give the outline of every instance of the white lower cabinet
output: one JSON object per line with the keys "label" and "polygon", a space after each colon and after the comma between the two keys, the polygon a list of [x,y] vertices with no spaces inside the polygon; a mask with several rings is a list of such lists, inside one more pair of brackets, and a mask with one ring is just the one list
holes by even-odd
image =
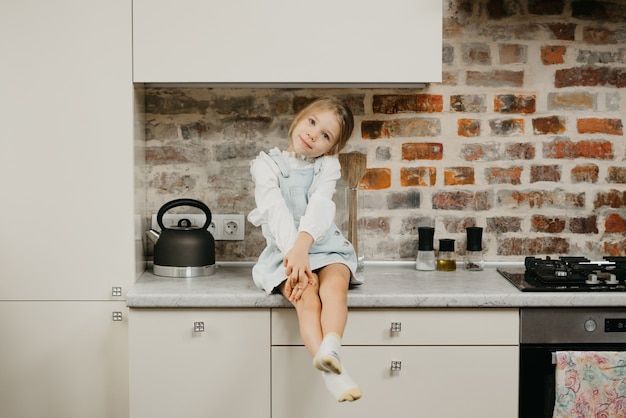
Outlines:
{"label": "white lower cabinet", "polygon": [[131,309],[129,327],[130,367],[130,418],[213,417],[261,418],[309,418],[452,417],[513,418],[517,416],[519,315],[517,309],[355,309],[350,311],[342,349],[342,360],[350,374],[362,389],[363,398],[354,403],[337,403],[326,389],[321,374],[313,367],[311,358],[301,341],[294,309]]}
{"label": "white lower cabinet", "polygon": [[174,417],[197,418],[215,417],[270,418],[270,313],[269,309],[131,309],[129,331],[130,363],[130,418],[170,418]]}
{"label": "white lower cabinet", "polygon": [[0,402],[0,417],[13,418],[128,418],[128,311],[124,301],[0,301]]}
{"label": "white lower cabinet", "polygon": [[383,417],[389,415],[395,418],[423,416],[442,418],[449,417],[513,418],[517,416],[518,356],[518,310],[463,309],[385,310],[351,310],[342,348],[342,359],[349,373],[362,389],[363,398],[353,403],[337,403],[325,388],[320,372],[313,368],[310,356],[300,342],[294,310],[277,309],[272,311],[272,418],[345,417]]}

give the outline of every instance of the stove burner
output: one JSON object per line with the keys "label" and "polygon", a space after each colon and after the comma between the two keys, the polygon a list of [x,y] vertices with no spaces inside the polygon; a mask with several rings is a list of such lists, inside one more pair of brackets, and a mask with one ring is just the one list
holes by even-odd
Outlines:
{"label": "stove burner", "polygon": [[549,256],[544,259],[532,257],[525,257],[525,271],[498,269],[501,274],[522,291],[626,291],[626,257],[604,257],[603,260],[591,261],[585,257],[576,257],[564,256],[552,260]]}

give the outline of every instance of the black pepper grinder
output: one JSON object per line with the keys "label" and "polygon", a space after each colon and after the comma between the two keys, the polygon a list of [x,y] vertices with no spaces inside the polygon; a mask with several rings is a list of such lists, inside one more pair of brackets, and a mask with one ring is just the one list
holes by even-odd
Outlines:
{"label": "black pepper grinder", "polygon": [[482,246],[482,237],[483,227],[466,227],[467,241],[467,245],[465,257],[465,264],[464,266],[465,270],[480,271],[484,269],[484,264]]}
{"label": "black pepper grinder", "polygon": [[418,227],[418,249],[416,263],[416,270],[435,270],[435,255],[433,242],[434,236],[434,227]]}

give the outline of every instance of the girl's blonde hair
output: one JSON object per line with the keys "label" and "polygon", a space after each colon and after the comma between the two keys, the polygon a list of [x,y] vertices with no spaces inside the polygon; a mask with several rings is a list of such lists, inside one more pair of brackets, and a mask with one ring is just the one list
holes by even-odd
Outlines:
{"label": "girl's blonde hair", "polygon": [[340,131],[335,146],[329,152],[329,154],[337,154],[344,148],[349,138],[351,137],[354,126],[354,119],[353,114],[349,107],[342,101],[336,97],[326,96],[315,100],[302,109],[296,116],[289,129],[288,136],[291,138],[293,130],[298,123],[306,117],[321,111],[332,111],[335,115],[340,126]]}

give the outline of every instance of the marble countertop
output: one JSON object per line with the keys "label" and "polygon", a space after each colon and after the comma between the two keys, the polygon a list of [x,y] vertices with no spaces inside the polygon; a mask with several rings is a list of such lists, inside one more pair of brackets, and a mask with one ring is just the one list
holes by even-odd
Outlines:
{"label": "marble countertop", "polygon": [[[365,283],[349,291],[348,304],[350,308],[404,308],[427,307],[492,307],[496,308],[521,307],[626,306],[626,292],[521,292],[498,273],[496,267],[521,267],[521,263],[487,263],[485,270],[477,272],[458,269],[454,272],[416,271],[414,262],[374,262],[366,265],[363,275]],[[217,263],[216,273],[212,276],[193,278],[172,278],[155,276],[150,268],[142,275],[126,295],[127,306],[131,308],[268,308],[291,307],[290,303],[280,295],[267,295],[255,286],[251,277],[252,263]]]}

